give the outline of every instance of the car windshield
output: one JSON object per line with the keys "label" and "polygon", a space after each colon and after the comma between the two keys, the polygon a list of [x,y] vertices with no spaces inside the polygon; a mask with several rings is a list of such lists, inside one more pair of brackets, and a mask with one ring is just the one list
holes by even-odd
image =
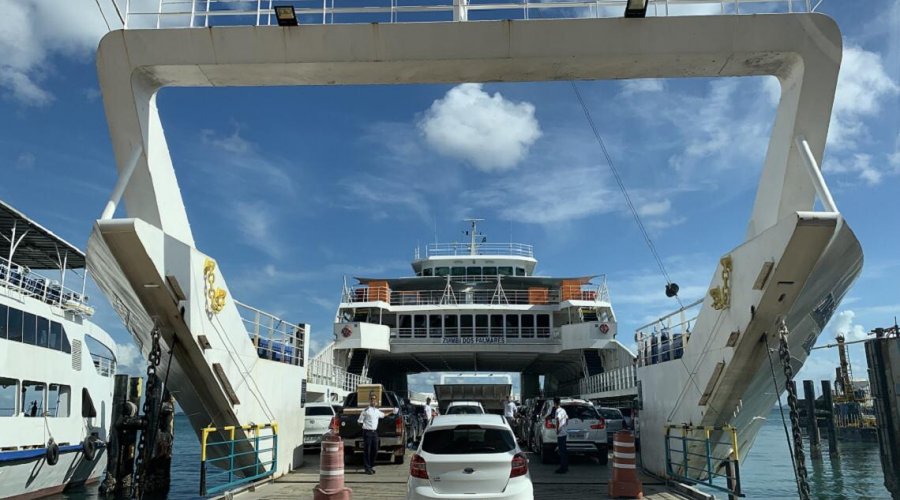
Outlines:
{"label": "car windshield", "polygon": [[447,413],[448,415],[471,414],[482,414],[484,413],[480,407],[472,405],[461,405],[449,407]]}
{"label": "car windshield", "polygon": [[323,406],[313,406],[307,407],[306,416],[332,416],[334,415],[333,411],[331,407]]}
{"label": "car windshield", "polygon": [[605,419],[612,420],[619,420],[624,419],[620,411],[616,409],[600,409],[601,416]]}
{"label": "car windshield", "polygon": [[600,419],[596,409],[591,406],[583,404],[578,404],[576,405],[562,405],[562,406],[566,412],[569,419],[593,420]]}
{"label": "car windshield", "polygon": [[516,446],[515,439],[511,431],[507,429],[485,428],[475,425],[466,425],[453,428],[432,430],[425,433],[422,439],[422,450],[427,453],[442,455],[473,454],[504,453],[514,450]]}

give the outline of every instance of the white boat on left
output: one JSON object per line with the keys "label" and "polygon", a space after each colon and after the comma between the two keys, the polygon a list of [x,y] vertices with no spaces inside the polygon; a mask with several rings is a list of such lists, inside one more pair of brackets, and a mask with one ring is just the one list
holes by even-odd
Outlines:
{"label": "white boat on left", "polygon": [[110,336],[89,320],[93,312],[84,293],[86,276],[84,253],[0,200],[0,499],[13,498],[19,499],[36,498],[60,492],[69,487],[98,480],[103,468],[101,461],[111,422],[113,383],[116,367],[116,346]]}

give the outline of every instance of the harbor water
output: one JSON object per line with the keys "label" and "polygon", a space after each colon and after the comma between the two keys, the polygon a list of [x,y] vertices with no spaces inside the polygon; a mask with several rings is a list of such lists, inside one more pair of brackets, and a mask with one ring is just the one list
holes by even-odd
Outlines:
{"label": "harbor water", "polygon": [[[818,499],[883,499],[891,497],[884,486],[877,443],[839,442],[840,456],[833,459],[829,458],[827,444],[825,439],[822,460],[812,461],[807,456],[807,467],[812,496]],[[748,498],[766,499],[797,498],[797,490],[785,435],[780,414],[776,409],[769,416],[748,456],[742,459],[741,474],[743,489]],[[170,499],[189,499],[198,498],[198,486],[200,455],[199,442],[185,416],[177,415],[175,423],[176,430]],[[57,500],[81,500],[98,498],[96,485],[51,497]],[[402,498],[406,492],[398,491],[398,498]],[[318,460],[318,455],[313,455],[307,459]],[[718,497],[726,497],[720,493]]]}

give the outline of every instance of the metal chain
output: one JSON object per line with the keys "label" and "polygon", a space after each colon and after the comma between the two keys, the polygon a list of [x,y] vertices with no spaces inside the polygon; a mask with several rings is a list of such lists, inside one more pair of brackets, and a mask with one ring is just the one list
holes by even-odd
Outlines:
{"label": "metal chain", "polygon": [[[153,393],[158,379],[156,375],[161,356],[160,338],[161,336],[159,328],[155,327],[151,333],[151,348],[148,356],[147,377],[147,381],[144,394],[143,413],[145,417],[152,411],[156,408],[151,408],[149,395]],[[137,448],[135,465],[132,483],[133,492],[132,497],[140,497],[142,488],[141,484],[144,473],[144,466],[145,450],[148,445],[152,446],[152,443],[148,443],[148,437],[150,433],[150,429],[142,429]],[[133,489],[138,489],[137,493]]]}
{"label": "metal chain", "polygon": [[786,325],[782,321],[779,331],[779,356],[783,366],[783,370],[785,375],[789,409],[794,445],[795,465],[798,481],[800,500],[810,500],[810,489],[808,483],[802,437],[800,426],[796,391],[796,387],[793,381],[793,371],[791,365],[791,358],[787,338],[788,331]]}

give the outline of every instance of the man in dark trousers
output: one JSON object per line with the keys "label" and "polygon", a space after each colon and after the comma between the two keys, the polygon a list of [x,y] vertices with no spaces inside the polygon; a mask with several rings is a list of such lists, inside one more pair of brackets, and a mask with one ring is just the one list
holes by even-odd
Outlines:
{"label": "man in dark trousers", "polygon": [[380,419],[385,417],[385,414],[378,409],[377,405],[378,401],[374,392],[370,392],[369,405],[359,416],[358,422],[362,424],[364,445],[364,463],[365,473],[370,475],[375,473],[374,465],[378,449],[378,441],[377,428]]}
{"label": "man in dark trousers", "polygon": [[557,437],[558,449],[560,460],[560,467],[554,473],[566,473],[568,469],[567,438],[567,429],[568,417],[565,409],[560,407],[560,397],[554,397],[554,404],[551,415],[554,420]]}

